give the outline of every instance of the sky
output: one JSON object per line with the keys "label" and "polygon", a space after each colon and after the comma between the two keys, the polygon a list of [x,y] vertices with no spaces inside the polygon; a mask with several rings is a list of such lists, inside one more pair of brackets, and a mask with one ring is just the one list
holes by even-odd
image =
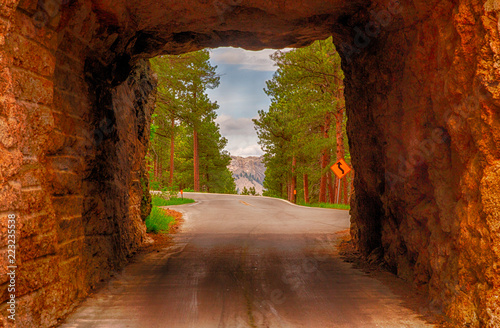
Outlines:
{"label": "sky", "polygon": [[261,156],[263,152],[258,144],[258,140],[252,119],[258,117],[258,109],[267,111],[270,104],[270,100],[263,90],[266,86],[265,81],[271,79],[276,69],[273,62],[269,57],[275,50],[268,49],[260,51],[249,51],[238,48],[218,48],[211,51],[211,64],[218,66],[217,71],[221,76],[219,88],[207,91],[211,101],[217,101],[220,107],[216,121],[220,126],[221,134],[229,140],[226,148],[233,156]]}

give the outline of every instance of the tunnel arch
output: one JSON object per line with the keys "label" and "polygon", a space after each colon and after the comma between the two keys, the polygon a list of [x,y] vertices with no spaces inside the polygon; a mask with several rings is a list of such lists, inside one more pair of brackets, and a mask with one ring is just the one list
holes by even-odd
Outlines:
{"label": "tunnel arch", "polygon": [[[154,98],[155,80],[145,59],[164,53],[178,54],[207,47],[238,46],[251,50],[302,46],[331,35],[342,57],[350,148],[356,173],[351,232],[362,254],[381,257],[394,272],[428,291],[438,305],[460,325],[492,327],[499,324],[500,264],[500,203],[500,141],[498,71],[496,60],[500,51],[498,23],[500,6],[495,0],[425,1],[382,0],[324,1],[205,0],[167,1],[5,0],[0,1],[0,208],[2,234],[6,229],[7,214],[14,211],[19,218],[20,323],[35,327],[50,326],[72,309],[76,301],[125,261],[146,238],[141,216],[147,211],[147,182],[143,160],[147,146],[147,135]],[[3,314],[6,310],[4,292],[0,309]],[[5,274],[0,283],[6,285]]]}

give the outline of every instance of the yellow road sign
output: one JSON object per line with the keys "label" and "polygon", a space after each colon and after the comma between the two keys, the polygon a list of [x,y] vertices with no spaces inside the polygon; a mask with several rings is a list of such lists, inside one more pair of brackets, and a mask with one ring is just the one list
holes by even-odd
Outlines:
{"label": "yellow road sign", "polygon": [[346,163],[344,160],[345,159],[339,159],[335,164],[331,166],[332,171],[336,174],[339,179],[342,179],[345,175],[351,171],[351,169]]}

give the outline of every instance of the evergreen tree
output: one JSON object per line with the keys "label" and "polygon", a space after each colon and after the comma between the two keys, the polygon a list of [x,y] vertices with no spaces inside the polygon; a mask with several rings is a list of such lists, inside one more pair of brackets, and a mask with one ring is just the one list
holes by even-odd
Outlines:
{"label": "evergreen tree", "polygon": [[[268,81],[265,91],[272,100],[268,112],[260,111],[258,119],[254,120],[260,144],[265,152],[264,159],[266,164],[265,195],[286,198],[291,201],[296,201],[295,190],[303,190],[302,199],[307,202],[311,200],[323,202],[328,201],[333,202],[336,193],[330,168],[337,158],[345,157],[344,129],[345,115],[343,93],[343,74],[340,68],[340,59],[331,39],[315,42],[311,46],[286,52],[277,51],[271,58],[275,61],[278,68],[272,80]],[[335,150],[337,156],[332,160],[331,155]],[[335,131],[336,138],[332,138],[331,131]]]}
{"label": "evergreen tree", "polygon": [[[151,60],[152,67],[158,77],[158,87],[157,100],[152,127],[153,138],[150,149],[150,156],[153,160],[151,177],[165,185],[168,179],[168,186],[176,185],[181,188],[192,188],[196,191],[204,190],[214,192],[236,193],[235,185],[227,166],[231,160],[229,154],[223,150],[228,141],[220,135],[220,128],[215,122],[218,105],[209,99],[206,90],[210,88],[215,88],[219,85],[220,79],[216,72],[216,67],[212,66],[209,61],[210,55],[208,49],[177,56],[161,56]],[[163,169],[168,166],[168,170]]]}

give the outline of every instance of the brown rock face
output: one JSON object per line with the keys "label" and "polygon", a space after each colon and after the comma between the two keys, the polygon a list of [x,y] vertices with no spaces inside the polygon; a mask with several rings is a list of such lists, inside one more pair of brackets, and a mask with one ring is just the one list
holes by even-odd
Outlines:
{"label": "brown rock face", "polygon": [[[497,0],[380,1],[189,0],[184,1],[0,0],[0,225],[2,250],[6,244],[7,213],[15,213],[18,218],[18,327],[48,327],[72,308],[75,300],[122,263],[144,239],[143,217],[147,214],[147,184],[143,159],[147,145],[155,82],[144,59],[163,53],[180,53],[206,47],[239,46],[251,49],[304,45],[332,34],[343,60],[349,136],[356,175],[356,194],[352,206],[352,234],[363,253],[379,252],[397,274],[428,289],[438,305],[455,320],[457,327],[496,327],[500,325],[500,122],[500,98],[498,60],[500,53],[499,20],[500,4]],[[0,275],[1,322],[6,326],[6,275]]]}

